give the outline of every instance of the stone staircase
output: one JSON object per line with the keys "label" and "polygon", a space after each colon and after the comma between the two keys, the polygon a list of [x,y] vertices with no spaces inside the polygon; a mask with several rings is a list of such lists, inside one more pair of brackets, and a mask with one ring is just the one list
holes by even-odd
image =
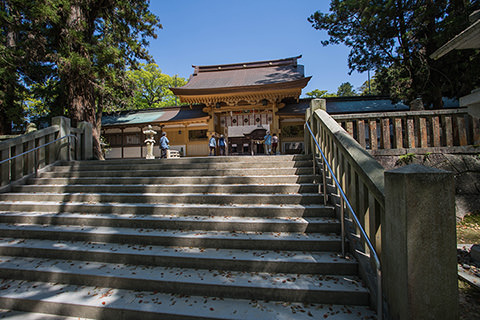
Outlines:
{"label": "stone staircase", "polygon": [[320,205],[322,197],[317,194],[318,186],[312,183],[312,163],[305,156],[281,156],[184,158],[155,160],[117,160],[62,163],[41,174],[26,185],[15,186],[11,192],[0,194],[0,279],[0,318],[13,319],[71,319],[68,317],[95,319],[372,319],[376,316],[369,308],[369,293],[358,277],[358,264],[352,256],[341,258],[340,226],[332,207]]}

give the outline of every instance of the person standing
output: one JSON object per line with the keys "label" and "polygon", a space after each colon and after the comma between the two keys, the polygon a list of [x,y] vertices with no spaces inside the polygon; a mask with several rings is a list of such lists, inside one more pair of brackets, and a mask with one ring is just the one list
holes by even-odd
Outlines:
{"label": "person standing", "polygon": [[270,131],[267,131],[265,136],[264,137],[265,153],[269,155],[271,154],[272,138],[272,137],[269,132]]}
{"label": "person standing", "polygon": [[225,139],[223,135],[221,135],[218,141],[218,143],[220,150],[220,154],[221,156],[225,156]]}
{"label": "person standing", "polygon": [[209,147],[210,151],[209,152],[209,156],[215,156],[216,152],[216,143],[215,134],[212,134],[212,135],[209,141]]}
{"label": "person standing", "polygon": [[274,133],[272,137],[272,152],[275,156],[277,148],[278,144],[278,136]]}
{"label": "person standing", "polygon": [[169,148],[169,141],[167,137],[166,136],[166,132],[162,132],[162,136],[160,139],[160,144],[161,154],[160,158],[167,158],[167,151]]}

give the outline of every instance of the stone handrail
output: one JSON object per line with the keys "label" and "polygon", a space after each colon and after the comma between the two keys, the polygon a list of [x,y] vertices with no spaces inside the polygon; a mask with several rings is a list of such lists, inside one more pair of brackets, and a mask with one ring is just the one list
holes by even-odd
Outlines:
{"label": "stone handrail", "polygon": [[[319,142],[321,148],[347,196],[352,207],[356,214],[361,225],[378,255],[381,255],[380,217],[384,214],[385,201],[384,188],[384,168],[325,111],[325,105],[323,100],[313,100],[311,112],[307,112],[306,119]],[[363,278],[367,279],[367,283],[372,293],[376,292],[376,282],[373,261],[367,261],[360,269]],[[354,245],[362,252],[369,253],[368,248],[364,240],[356,236],[357,241]],[[309,141],[305,141],[309,151],[319,152],[312,147]],[[333,198],[337,205],[341,204],[338,198]],[[355,234],[359,235],[359,230],[351,230]]]}
{"label": "stone handrail", "polygon": [[331,115],[362,147],[372,151],[398,149],[422,149],[433,152],[435,148],[450,147],[462,147],[480,144],[480,120],[468,114],[467,109],[455,109],[414,111],[352,114]]}
{"label": "stone handrail", "polygon": [[[341,220],[344,211],[350,250],[356,257],[359,262],[360,275],[370,290],[372,306],[384,311],[385,318],[412,319],[423,319],[430,315],[434,306],[436,318],[458,319],[458,304],[455,226],[454,185],[452,173],[417,165],[412,165],[389,171],[385,170],[337,121],[327,113],[325,100],[315,98],[306,113],[306,120],[337,180],[376,252],[380,257],[382,273],[382,288],[378,291],[374,262],[366,244],[352,221],[351,213],[344,207],[330,176],[323,185],[322,192],[326,188]],[[316,158],[320,151],[306,132],[305,137],[305,151]],[[347,116],[342,115],[342,121],[353,123]],[[326,168],[320,161],[314,161],[315,166]],[[364,115],[353,115],[365,121]],[[429,250],[424,250],[424,244],[428,242]],[[414,296],[410,292],[420,292],[423,294]],[[433,276],[429,268],[437,270]],[[461,117],[462,112],[452,114]],[[370,118],[373,122],[378,113]],[[382,303],[385,308],[379,307],[377,303]],[[380,297],[376,292],[383,292]]]}
{"label": "stone handrail", "polygon": [[[78,128],[71,128],[69,119],[62,117],[57,117],[52,119],[52,126],[1,142],[0,143],[0,161],[15,157],[15,158],[0,164],[0,186],[6,186],[13,182],[33,175],[37,170],[52,164],[58,160],[77,159],[91,159],[92,155],[91,143],[92,133],[90,124],[83,122],[79,124]],[[57,139],[69,135],[75,135],[77,143],[69,143],[65,140],[49,143]],[[27,152],[39,147],[41,148],[33,152]],[[67,150],[69,145],[72,150]]]}

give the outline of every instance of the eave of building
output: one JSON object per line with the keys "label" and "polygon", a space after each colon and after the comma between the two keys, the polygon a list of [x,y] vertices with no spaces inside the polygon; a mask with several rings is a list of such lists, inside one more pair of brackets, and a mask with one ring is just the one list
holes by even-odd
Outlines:
{"label": "eave of building", "polygon": [[168,123],[169,124],[180,124],[199,123],[203,123],[209,119],[209,115],[204,117],[191,119],[175,120],[158,121],[140,122],[135,123],[119,124],[110,124],[102,126],[102,127],[106,128],[113,127],[128,127],[137,126],[141,127],[149,124],[154,125],[164,125]]}
{"label": "eave of building", "polygon": [[459,34],[445,44],[433,53],[430,58],[434,59],[438,59],[450,52],[457,49],[475,49],[480,48],[480,21],[477,14],[477,20],[474,22],[467,28]]}
{"label": "eave of building", "polygon": [[112,127],[123,128],[135,126],[141,127],[147,124],[159,124],[161,125],[167,123],[189,123],[204,122],[208,120],[209,116],[202,111],[203,106],[196,106],[192,109],[186,105],[181,107],[168,107],[157,109],[130,111],[122,112],[115,114],[105,114],[102,118],[102,127],[107,128]]}
{"label": "eave of building", "polygon": [[291,81],[282,82],[265,84],[242,86],[221,87],[211,88],[192,89],[180,87],[181,88],[171,88],[173,93],[178,96],[189,96],[193,95],[198,96],[204,95],[227,94],[237,93],[237,94],[258,92],[267,91],[287,89],[298,88],[302,89],[307,85],[311,77],[303,77],[303,78]]}
{"label": "eave of building", "polygon": [[234,105],[241,101],[245,101],[251,104],[255,104],[264,99],[266,99],[272,102],[276,101],[277,102],[285,98],[297,98],[301,95],[301,91],[307,84],[311,77],[307,77],[302,79],[286,83],[270,84],[254,86],[205,89],[183,89],[173,92],[179,97],[181,102],[193,104],[196,103],[203,103],[210,106],[220,102],[224,102],[228,104]]}

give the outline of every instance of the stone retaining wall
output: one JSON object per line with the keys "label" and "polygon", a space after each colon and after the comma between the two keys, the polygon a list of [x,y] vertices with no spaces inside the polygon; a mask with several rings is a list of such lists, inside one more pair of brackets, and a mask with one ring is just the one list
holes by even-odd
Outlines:
{"label": "stone retaining wall", "polygon": [[478,153],[460,154],[437,153],[423,154],[415,154],[411,157],[404,157],[404,161],[401,160],[400,155],[373,155],[376,160],[383,165],[386,171],[404,165],[410,160],[414,163],[421,164],[432,167],[453,172],[455,177],[456,209],[457,219],[461,219],[466,215],[470,213],[476,212],[480,213],[480,149]]}

